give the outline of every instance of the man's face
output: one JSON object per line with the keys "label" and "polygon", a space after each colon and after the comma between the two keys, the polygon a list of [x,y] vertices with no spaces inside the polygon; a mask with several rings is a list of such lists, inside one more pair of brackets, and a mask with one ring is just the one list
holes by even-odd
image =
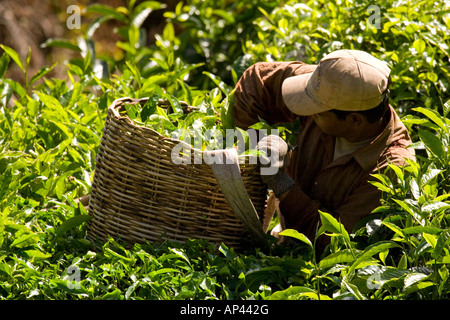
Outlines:
{"label": "man's face", "polygon": [[325,133],[332,136],[342,137],[345,136],[349,128],[349,124],[347,124],[347,120],[339,120],[337,116],[333,112],[327,111],[318,114],[312,115],[313,118],[318,127]]}

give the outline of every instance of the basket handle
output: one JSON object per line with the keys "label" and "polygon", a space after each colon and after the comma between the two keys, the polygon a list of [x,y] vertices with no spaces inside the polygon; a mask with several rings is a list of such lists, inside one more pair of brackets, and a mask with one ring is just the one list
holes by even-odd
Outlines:
{"label": "basket handle", "polygon": [[245,188],[240,171],[239,163],[236,148],[232,148],[228,149],[206,151],[215,159],[222,159],[219,164],[215,161],[210,165],[214,175],[227,201],[235,214],[244,224],[250,231],[255,241],[263,246],[267,245],[267,240],[265,233],[259,220],[258,215],[250,198]]}

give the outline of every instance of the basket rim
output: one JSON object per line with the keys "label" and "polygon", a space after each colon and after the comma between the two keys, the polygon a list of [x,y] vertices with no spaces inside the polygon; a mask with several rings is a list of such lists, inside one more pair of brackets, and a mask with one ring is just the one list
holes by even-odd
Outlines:
{"label": "basket rim", "polygon": [[[125,120],[135,127],[140,129],[149,131],[153,134],[156,134],[160,139],[164,140],[169,141],[176,144],[181,143],[192,151],[197,152],[202,154],[216,151],[218,149],[208,150],[200,150],[185,142],[181,140],[175,138],[171,138],[163,135],[155,130],[149,127],[137,124],[127,115],[120,115],[119,110],[123,105],[125,103],[136,104],[140,103],[149,99],[149,97],[140,98],[122,97],[114,100],[108,108],[113,114],[117,120]],[[249,154],[238,154],[238,159],[241,160],[255,158],[255,155]],[[170,105],[170,101],[163,99],[159,99],[158,105]],[[179,101],[182,106],[189,107],[188,103],[183,101]]]}

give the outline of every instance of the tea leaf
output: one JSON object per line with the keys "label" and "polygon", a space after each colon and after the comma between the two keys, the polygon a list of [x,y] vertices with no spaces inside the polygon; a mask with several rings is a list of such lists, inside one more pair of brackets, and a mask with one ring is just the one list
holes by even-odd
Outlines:
{"label": "tea leaf", "polygon": [[53,255],[49,254],[45,254],[38,250],[25,250],[24,252],[30,260],[44,260],[49,258]]}
{"label": "tea leaf", "polygon": [[402,229],[402,234],[406,235],[413,234],[425,233],[433,235],[437,235],[441,233],[442,231],[442,229],[434,227],[428,226],[417,226],[413,227],[410,227]]}
{"label": "tea leaf", "polygon": [[427,278],[428,276],[428,275],[421,273],[414,273],[416,272],[412,273],[407,275],[406,276],[404,280],[404,290],[405,290],[409,287]]}
{"label": "tea leaf", "polygon": [[268,297],[268,300],[286,300],[293,299],[297,300],[300,296],[304,295],[316,300],[322,299],[323,300],[327,300],[330,298],[327,296],[322,295],[318,296],[317,294],[313,289],[305,287],[299,286],[292,286],[294,287],[289,287],[289,288],[282,291],[278,291],[274,293]]}
{"label": "tea leaf", "polygon": [[304,235],[296,230],[292,229],[286,229],[281,232],[280,235],[294,238],[302,242],[306,243],[309,247],[313,248],[313,245],[309,239]]}
{"label": "tea leaf", "polygon": [[91,4],[86,8],[86,12],[91,13],[99,13],[105,16],[109,16],[114,19],[118,20],[122,22],[126,22],[126,17],[119,12],[119,10],[117,10],[110,6],[102,4]]}
{"label": "tea leaf", "polygon": [[148,99],[148,100],[144,105],[140,113],[140,117],[142,122],[147,122],[147,121],[151,114],[152,115],[156,113],[158,103],[159,99],[159,96],[153,96],[152,98]]}
{"label": "tea leaf", "polygon": [[72,217],[63,222],[57,229],[56,232],[57,236],[60,236],[66,232],[92,219],[92,216],[86,215],[78,215],[73,217]]}
{"label": "tea leaf", "polygon": [[350,263],[354,261],[356,259],[352,250],[348,249],[345,249],[331,254],[327,256],[320,261],[319,266],[321,268],[328,268],[335,265],[345,263]]}
{"label": "tea leaf", "polygon": [[3,78],[7,70],[9,63],[10,59],[8,55],[5,53],[4,52],[0,58],[0,78]]}
{"label": "tea leaf", "polygon": [[62,39],[58,39],[50,38],[43,43],[41,45],[42,48],[53,47],[63,48],[72,50],[77,52],[81,52],[81,50],[78,45],[75,44],[70,41]]}
{"label": "tea leaf", "polygon": [[46,66],[42,68],[32,77],[30,81],[30,85],[32,84],[47,74],[52,70],[55,68],[56,64],[55,64],[51,66],[50,67]]}
{"label": "tea leaf", "polygon": [[441,233],[437,239],[436,243],[434,247],[434,251],[433,255],[435,259],[439,258],[445,247],[447,247],[449,242],[450,242],[450,229],[449,231],[448,229]]}
{"label": "tea leaf", "polygon": [[22,248],[30,246],[36,244],[39,240],[39,236],[36,234],[33,233],[29,234],[25,234],[14,240],[12,244],[11,243],[11,247]]}
{"label": "tea leaf", "polygon": [[450,109],[450,100],[446,101],[443,105],[443,116],[446,117],[447,117],[448,113],[449,115]]}
{"label": "tea leaf", "polygon": [[416,39],[413,43],[413,48],[420,54],[424,52],[426,48],[426,44],[424,40],[420,39]]}
{"label": "tea leaf", "polygon": [[441,141],[437,136],[432,133],[431,132],[419,129],[418,131],[420,138],[433,154],[436,155],[439,159],[443,159],[444,153],[443,147]]}
{"label": "tea leaf", "polygon": [[428,117],[430,119],[441,128],[444,132],[449,133],[449,128],[441,117],[436,111],[428,109],[421,107],[417,107],[419,108],[414,108],[413,110],[421,113]]}
{"label": "tea leaf", "polygon": [[24,73],[25,71],[25,69],[23,65],[17,52],[13,49],[12,48],[5,45],[0,44],[0,46],[5,52],[19,67]]}
{"label": "tea leaf", "polygon": [[436,247],[437,239],[434,235],[426,233],[424,233],[422,234],[424,239],[425,239],[427,243],[431,245],[432,248],[434,248]]}
{"label": "tea leaf", "polygon": [[379,242],[374,244],[367,247],[363,252],[351,266],[348,271],[349,275],[350,274],[362,263],[376,254],[387,250],[392,248],[399,247],[399,245],[394,242],[390,241],[381,241]]}
{"label": "tea leaf", "polygon": [[350,239],[349,235],[344,226],[344,225],[337,221],[338,220],[328,213],[323,212],[319,210],[322,225],[321,226],[319,232],[318,230],[318,234],[321,234],[327,231],[330,232],[337,234],[341,234],[347,242],[348,243],[350,243]]}

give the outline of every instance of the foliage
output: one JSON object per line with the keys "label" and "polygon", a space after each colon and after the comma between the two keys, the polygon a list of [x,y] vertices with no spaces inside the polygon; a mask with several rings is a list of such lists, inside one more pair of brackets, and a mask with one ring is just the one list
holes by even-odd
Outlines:
{"label": "foliage", "polygon": [[[66,79],[46,78],[54,66],[45,66],[35,74],[28,74],[31,54],[21,57],[11,48],[1,44],[0,76],[0,299],[394,299],[449,299],[450,234],[449,217],[450,168],[449,95],[449,4],[436,5],[433,1],[388,1],[380,5],[380,28],[368,23],[373,12],[368,9],[372,2],[367,0],[323,1],[204,1],[193,0],[178,5],[173,12],[166,12],[167,24],[154,45],[147,47],[142,23],[151,12],[165,6],[155,1],[128,1],[128,6],[115,8],[101,4],[90,5],[84,14],[92,19],[83,28],[84,35],[76,39],[50,39],[43,45],[63,47],[79,55],[66,63]],[[404,168],[390,165],[390,171],[376,174],[372,183],[384,193],[380,208],[353,230],[347,230],[327,212],[320,212],[321,224],[318,235],[331,236],[331,243],[324,252],[316,252],[314,242],[292,229],[282,234],[296,244],[274,245],[266,251],[254,248],[238,252],[223,245],[194,240],[183,243],[144,244],[126,247],[116,238],[97,245],[85,240],[85,222],[90,218],[83,205],[74,199],[89,193],[107,108],[115,99],[127,96],[135,98],[150,97],[150,102],[141,110],[128,108],[127,112],[136,114],[136,121],[147,122],[164,134],[171,135],[181,128],[232,128],[232,89],[245,68],[257,61],[300,59],[315,64],[325,54],[341,47],[366,50],[389,63],[392,69],[392,102],[410,131],[418,157]],[[115,44],[124,54],[119,58],[97,55],[93,36],[100,25],[111,19],[119,24],[116,31],[123,39]],[[23,84],[7,78],[10,64],[17,64],[26,77]],[[161,112],[154,103],[159,97],[171,101],[172,112]],[[185,101],[195,109],[190,119],[181,111],[179,101]],[[284,125],[286,138],[295,137],[292,126]]]}
{"label": "foliage", "polygon": [[[255,21],[258,26],[258,38],[248,39],[245,44],[245,51],[251,56],[253,61],[298,59],[311,63],[317,63],[326,53],[343,48],[364,50],[387,62],[392,70],[392,100],[398,111],[402,114],[410,113],[412,107],[419,106],[430,108],[440,107],[449,97],[448,90],[450,78],[450,73],[447,67],[449,56],[449,40],[448,29],[450,25],[448,14],[450,9],[448,3],[437,5],[431,1],[422,1],[414,3],[410,1],[386,1],[381,4],[374,6],[372,1],[360,0],[334,1],[313,0],[302,3],[292,1],[276,8]],[[379,20],[375,15],[379,13]]]}

